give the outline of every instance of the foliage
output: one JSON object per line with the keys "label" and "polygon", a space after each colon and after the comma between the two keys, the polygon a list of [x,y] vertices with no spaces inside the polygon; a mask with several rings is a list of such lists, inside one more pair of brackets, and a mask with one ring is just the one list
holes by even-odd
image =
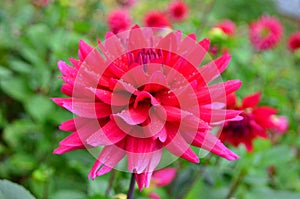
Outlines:
{"label": "foliage", "polygon": [[[58,60],[67,61],[67,57],[76,57],[77,46],[80,38],[94,45],[97,38],[103,39],[107,30],[106,15],[117,6],[116,2],[105,0],[77,1],[60,0],[51,2],[45,7],[34,6],[28,1],[13,1],[5,0],[0,2],[0,137],[0,178],[4,178],[24,186],[37,198],[50,199],[78,198],[101,199],[112,198],[117,194],[126,193],[129,183],[129,174],[115,171],[91,181],[86,178],[95,158],[83,151],[78,151],[60,156],[53,155],[52,151],[66,135],[57,128],[60,122],[72,118],[72,115],[54,105],[48,98],[62,95],[59,90],[62,83],[56,64]],[[223,79],[242,79],[243,85],[237,95],[244,96],[257,91],[262,91],[262,103],[277,108],[281,115],[288,116],[290,123],[288,132],[281,136],[271,134],[271,140],[256,140],[254,152],[248,153],[241,147],[233,149],[241,158],[233,163],[210,155],[204,157],[199,165],[192,165],[184,161],[177,161],[172,165],[178,170],[176,179],[168,186],[156,190],[164,198],[226,198],[231,190],[236,198],[248,199],[253,198],[300,198],[300,162],[298,161],[300,145],[299,133],[300,109],[300,78],[299,61],[286,47],[287,35],[300,28],[298,23],[277,13],[272,1],[256,1],[188,0],[190,10],[188,18],[184,22],[173,24],[173,29],[180,29],[185,33],[195,32],[203,38],[212,26],[226,17],[237,23],[237,34],[226,43],[233,57],[229,67],[224,74]],[[248,24],[266,12],[279,18],[285,27],[285,34],[278,46],[270,51],[258,52],[253,51],[248,40]],[[151,1],[141,0],[129,10],[135,22],[141,24],[143,16],[150,7],[164,9],[169,1]],[[135,193],[138,198],[147,198],[147,190]],[[2,194],[3,182],[12,187],[8,181],[0,181],[0,198]],[[19,192],[24,190],[18,187]]]}

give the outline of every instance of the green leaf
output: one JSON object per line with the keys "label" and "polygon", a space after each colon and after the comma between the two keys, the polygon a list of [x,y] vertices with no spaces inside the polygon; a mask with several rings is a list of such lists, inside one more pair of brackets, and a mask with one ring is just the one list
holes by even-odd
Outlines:
{"label": "green leaf", "polygon": [[50,115],[51,115],[54,105],[52,101],[48,98],[44,96],[40,95],[36,95],[31,97],[26,101],[25,106],[25,107],[29,114],[35,119],[39,121],[43,121]]}
{"label": "green leaf", "polygon": [[267,188],[259,188],[261,189],[256,189],[251,191],[247,193],[245,199],[260,198],[264,198],[281,199],[299,199],[300,197],[300,193],[290,192],[288,191],[274,190]]}
{"label": "green leaf", "polygon": [[21,77],[12,77],[8,79],[1,79],[0,84],[1,87],[4,92],[11,97],[18,100],[22,101],[28,97],[28,93],[30,93],[26,80]]}
{"label": "green leaf", "polygon": [[35,199],[35,197],[27,190],[23,187],[15,183],[11,182],[7,180],[0,180],[0,198],[3,199]]}
{"label": "green leaf", "polygon": [[18,60],[11,60],[10,63],[10,68],[17,72],[21,73],[22,74],[28,74],[32,72],[32,68],[31,65],[28,64],[22,61]]}
{"label": "green leaf", "polygon": [[0,66],[0,77],[1,79],[9,76],[13,73],[8,69],[2,66]]}

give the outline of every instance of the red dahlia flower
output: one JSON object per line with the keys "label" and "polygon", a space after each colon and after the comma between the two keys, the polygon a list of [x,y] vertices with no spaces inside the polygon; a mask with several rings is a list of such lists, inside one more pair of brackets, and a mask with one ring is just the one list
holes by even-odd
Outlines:
{"label": "red dahlia flower", "polygon": [[274,127],[273,115],[277,113],[276,109],[266,106],[257,106],[260,100],[260,93],[256,93],[246,97],[242,100],[242,104],[240,105],[237,104],[235,94],[228,96],[227,103],[227,108],[239,110],[244,110],[240,115],[244,118],[239,121],[231,121],[226,123],[223,128],[221,133],[220,138],[223,142],[227,142],[233,145],[233,146],[237,146],[241,144],[245,145],[248,152],[251,152],[253,149],[253,140],[259,137],[263,138],[267,138],[268,136],[266,131]]}
{"label": "red dahlia flower", "polygon": [[111,31],[116,34],[117,33],[121,31],[127,30],[130,26],[132,22],[130,16],[128,12],[123,10],[114,10],[108,15],[108,19],[107,22],[110,29],[110,31]]}
{"label": "red dahlia flower", "polygon": [[188,11],[188,7],[187,4],[182,1],[180,1],[176,0],[176,1],[171,2],[168,7],[168,11],[172,19],[176,21],[182,21],[186,16]]}
{"label": "red dahlia flower", "polygon": [[147,13],[144,18],[144,22],[145,26],[150,27],[156,27],[160,28],[161,27],[165,27],[170,26],[170,23],[167,17],[164,12],[158,11],[151,11]]}
{"label": "red dahlia flower", "polygon": [[263,16],[257,21],[253,22],[250,26],[250,40],[254,48],[259,51],[266,50],[274,47],[280,40],[282,36],[283,32],[283,28],[279,20],[274,17],[267,16]]}
{"label": "red dahlia flower", "polygon": [[299,49],[300,49],[300,32],[295,32],[291,34],[288,40],[288,46],[289,50],[293,52]]}
{"label": "red dahlia flower", "polygon": [[216,28],[220,28],[225,34],[229,36],[233,36],[235,33],[236,26],[235,26],[234,22],[230,21],[232,20],[226,19],[228,20],[224,20],[215,25]]}
{"label": "red dahlia flower", "polygon": [[[60,129],[64,131],[72,131],[70,135],[61,141],[53,153],[58,154],[80,149],[86,149],[95,154],[97,148],[101,151],[89,174],[89,178],[93,179],[110,171],[117,166],[121,167],[125,163],[118,164],[121,160],[128,161],[126,170],[134,173],[140,190],[144,187],[148,187],[153,172],[158,166],[162,167],[171,162],[170,157],[180,157],[194,163],[199,163],[199,158],[189,145],[203,148],[229,160],[234,160],[238,157],[221,143],[211,132],[212,126],[221,124],[229,120],[239,119],[240,111],[222,109],[222,99],[239,88],[241,84],[239,80],[234,80],[208,85],[211,81],[216,79],[226,68],[231,57],[227,54],[198,68],[209,48],[209,41],[205,39],[197,42],[194,34],[183,38],[180,31],[170,33],[166,36],[160,36],[151,28],[143,28],[135,27],[129,31],[125,31],[118,34],[108,33],[104,42],[99,41],[97,48],[93,48],[84,42],[80,40],[78,56],[80,60],[70,59],[72,66],[62,61],[57,62],[64,82],[61,91],[69,97],[65,98],[53,98],[54,102],[73,113],[76,117],[60,124]],[[164,162],[163,154],[166,154],[167,162]]]}

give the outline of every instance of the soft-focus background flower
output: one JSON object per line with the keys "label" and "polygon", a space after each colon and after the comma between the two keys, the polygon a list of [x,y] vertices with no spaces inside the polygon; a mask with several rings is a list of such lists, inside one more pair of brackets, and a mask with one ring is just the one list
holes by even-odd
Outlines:
{"label": "soft-focus background flower", "polygon": [[[57,67],[57,60],[68,61],[69,56],[76,58],[79,40],[84,40],[95,47],[98,37],[102,42],[108,30],[121,31],[134,24],[154,26],[167,26],[187,34],[195,32],[198,38],[208,37],[213,41],[210,55],[215,58],[226,51],[232,55],[231,63],[222,76],[223,80],[242,79],[243,85],[235,95],[240,99],[256,92],[262,93],[259,105],[272,107],[278,111],[277,116],[270,118],[277,125],[267,131],[268,139],[253,139],[253,150],[249,154],[243,145],[236,147],[228,143],[228,147],[241,157],[238,161],[230,162],[205,152],[199,154],[201,160],[199,165],[190,164],[183,160],[175,162],[169,166],[176,169],[176,176],[169,185],[158,187],[153,191],[161,198],[210,198],[215,199],[232,197],[246,199],[259,198],[296,199],[300,198],[300,164],[299,159],[300,141],[299,137],[300,107],[300,64],[299,37],[296,33],[300,30],[299,15],[291,10],[297,10],[300,4],[299,0],[294,0],[288,6],[285,2],[290,1],[260,0],[246,1],[234,0],[230,1],[218,0],[181,0],[186,6],[178,6],[183,14],[177,19],[172,14],[172,1],[124,0],[79,0],[19,1],[1,0],[0,5],[0,158],[0,178],[8,180],[23,186],[36,198],[49,199],[63,199],[67,198],[84,199],[103,199],[117,197],[122,198],[126,194],[130,180],[129,173],[113,171],[92,181],[88,181],[87,174],[95,159],[87,151],[76,151],[60,156],[52,154],[53,149],[57,147],[57,143],[67,135],[58,129],[60,122],[72,118],[71,114],[57,107],[49,98],[54,96],[63,97],[59,90],[63,81],[56,77],[61,75]],[[282,25],[282,34],[277,34],[276,44],[272,41],[269,49],[252,47],[250,36],[250,25],[260,20],[264,16],[268,16],[276,19]],[[149,198],[149,190],[135,191],[136,198]],[[158,13],[149,24],[145,24],[149,18],[148,14],[154,11]],[[0,181],[0,196],[5,190],[6,181]],[[123,20],[113,20],[112,15],[116,10],[126,14],[117,13],[115,17]],[[262,30],[261,35],[269,35],[268,30]],[[17,190],[12,192],[18,194]]]}

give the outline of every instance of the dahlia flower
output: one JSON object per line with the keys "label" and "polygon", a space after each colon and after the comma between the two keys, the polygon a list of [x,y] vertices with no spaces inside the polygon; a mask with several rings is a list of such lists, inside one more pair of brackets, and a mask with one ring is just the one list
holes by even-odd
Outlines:
{"label": "dahlia flower", "polygon": [[241,144],[245,145],[248,152],[253,151],[253,140],[259,137],[264,138],[268,138],[267,130],[274,128],[274,124],[273,117],[277,112],[277,110],[271,107],[265,106],[257,106],[260,100],[261,93],[255,93],[255,94],[247,96],[243,99],[241,104],[237,104],[236,96],[233,94],[229,95],[227,99],[227,108],[239,110],[242,110],[241,117],[242,115],[243,119],[239,121],[230,121],[225,124],[221,134],[220,139],[224,142],[230,143],[234,146],[237,146]]}
{"label": "dahlia flower", "polygon": [[148,27],[158,27],[158,28],[162,27],[166,27],[170,26],[170,24],[169,20],[165,14],[166,13],[164,13],[160,11],[151,11],[147,13],[146,14],[144,18],[144,25]]}
{"label": "dahlia flower", "polygon": [[233,36],[235,33],[236,26],[235,26],[234,22],[230,21],[232,20],[226,19],[228,20],[224,20],[215,25],[214,27],[217,28],[221,29],[225,34],[229,36]]}
{"label": "dahlia flower", "polygon": [[262,16],[260,19],[250,24],[250,40],[253,46],[256,50],[261,51],[273,48],[280,40],[282,36],[283,32],[283,28],[279,20],[274,17],[268,16]]}
{"label": "dahlia flower", "polygon": [[[57,62],[64,82],[61,90],[68,98],[52,98],[55,103],[73,113],[75,118],[63,122],[59,128],[72,133],[60,142],[58,148],[54,150],[54,154],[61,154],[71,151],[81,149],[89,150],[93,154],[97,153],[97,158],[88,176],[93,179],[111,171],[114,167],[125,165],[130,173],[134,173],[139,189],[149,186],[152,174],[157,167],[161,168],[170,163],[170,157],[180,157],[194,163],[199,163],[199,157],[190,147],[190,145],[207,150],[229,160],[236,160],[238,156],[225,147],[215,135],[211,133],[212,127],[221,124],[227,121],[240,119],[240,111],[224,109],[226,96],[238,89],[242,83],[238,80],[232,80],[213,84],[209,83],[216,79],[226,68],[231,57],[227,54],[198,68],[209,48],[209,41],[205,38],[198,43],[194,34],[184,37],[180,31],[172,32],[165,36],[160,36],[151,28],[140,28],[136,26],[130,30],[122,32],[117,35],[108,32],[104,42],[99,41],[97,47],[93,48],[84,42],[80,40],[78,55],[80,60],[70,59],[71,66],[62,61]],[[164,163],[163,158],[169,159]]]}
{"label": "dahlia flower", "polygon": [[115,34],[121,31],[127,30],[130,26],[132,22],[131,23],[131,18],[128,12],[124,10],[113,10],[108,16],[107,23],[111,32],[115,33]]}
{"label": "dahlia flower", "polygon": [[186,16],[188,11],[188,7],[187,4],[182,1],[179,1],[178,0],[170,2],[169,6],[168,7],[168,12],[170,15],[171,19],[173,19],[175,21],[182,21]]}
{"label": "dahlia flower", "polygon": [[299,49],[300,49],[300,32],[296,32],[292,33],[289,37],[288,42],[288,47],[290,51],[294,52]]}

